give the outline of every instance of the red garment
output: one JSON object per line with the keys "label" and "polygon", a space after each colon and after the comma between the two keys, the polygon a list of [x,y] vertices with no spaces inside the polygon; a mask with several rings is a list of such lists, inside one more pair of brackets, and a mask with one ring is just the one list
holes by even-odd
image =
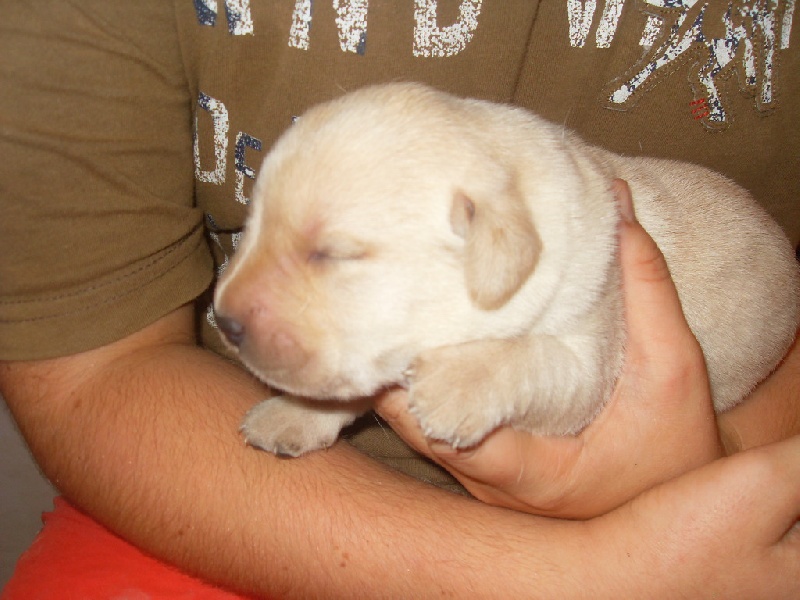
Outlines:
{"label": "red garment", "polygon": [[44,527],[28,550],[20,558],[13,576],[0,595],[0,600],[141,600],[170,599],[193,600],[243,600],[243,596],[225,591],[186,574],[148,555],[116,536],[62,499],[56,497],[53,511],[43,514]]}

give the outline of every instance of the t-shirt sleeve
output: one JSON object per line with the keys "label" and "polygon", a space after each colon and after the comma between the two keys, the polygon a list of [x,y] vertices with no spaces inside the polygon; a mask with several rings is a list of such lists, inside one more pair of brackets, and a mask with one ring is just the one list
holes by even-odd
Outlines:
{"label": "t-shirt sleeve", "polygon": [[0,359],[36,359],[72,354],[110,343],[138,330],[202,293],[213,277],[213,265],[203,231],[203,215],[194,205],[191,105],[170,3],[159,1],[129,3],[100,1],[72,3],[66,2],[6,3],[0,28],[0,173]]}

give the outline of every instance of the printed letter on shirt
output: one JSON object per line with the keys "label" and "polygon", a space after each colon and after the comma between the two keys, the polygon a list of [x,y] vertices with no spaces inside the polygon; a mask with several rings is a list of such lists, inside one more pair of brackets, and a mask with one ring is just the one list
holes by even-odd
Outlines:
{"label": "printed letter on shirt", "polygon": [[[363,55],[365,51],[367,32],[367,17],[369,0],[333,0],[333,7],[337,14],[335,21],[338,30],[341,51],[355,53]],[[311,43],[310,37],[313,19],[313,0],[295,0],[295,4],[289,36],[288,46],[308,51]]]}
{"label": "printed letter on shirt", "polygon": [[438,23],[438,8],[436,0],[415,0],[415,21],[413,55],[420,57],[447,57],[455,55],[463,51],[472,38],[478,24],[482,0],[462,0],[459,10],[459,17],[457,22],[447,27],[440,27]]}
{"label": "printed letter on shirt", "polygon": [[247,205],[250,203],[250,199],[244,195],[244,191],[245,177],[254,180],[256,175],[255,170],[245,163],[245,157],[246,149],[249,148],[258,151],[262,151],[262,141],[252,136],[240,131],[237,135],[234,153],[235,163],[235,197],[237,202]]}
{"label": "printed letter on shirt", "polygon": [[[231,35],[253,35],[254,29],[250,6],[250,0],[224,0],[229,32]],[[201,25],[215,26],[218,12],[218,4],[217,0],[194,0],[194,4],[198,20]]]}
{"label": "printed letter on shirt", "polygon": [[195,176],[198,181],[222,185],[225,181],[227,160],[228,132],[229,127],[228,112],[223,103],[201,92],[198,96],[198,107],[211,116],[213,131],[212,136],[213,152],[215,163],[213,169],[203,170],[201,165],[200,152],[200,135],[197,121],[202,113],[198,112],[198,117],[195,122],[194,143],[193,149],[195,166]]}

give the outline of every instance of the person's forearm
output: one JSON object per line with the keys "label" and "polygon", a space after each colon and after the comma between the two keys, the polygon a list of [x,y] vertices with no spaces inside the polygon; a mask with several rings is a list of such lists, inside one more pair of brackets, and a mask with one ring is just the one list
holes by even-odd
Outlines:
{"label": "person's forearm", "polygon": [[[180,327],[148,337],[147,331],[97,354],[36,364],[0,363],[0,388],[43,468],[70,499],[106,525],[144,549],[187,570],[236,589],[278,598],[419,598],[447,596],[473,598],[659,598],[696,597],[697,590],[730,598],[756,597],[736,582],[774,580],[788,589],[795,578],[774,576],[787,570],[777,553],[768,551],[766,563],[742,558],[739,543],[748,527],[761,536],[763,527],[751,527],[751,505],[757,504],[766,489],[768,501],[782,498],[775,490],[795,479],[782,475],[772,484],[755,483],[752,502],[741,510],[740,498],[719,487],[720,481],[737,490],[753,478],[748,471],[730,471],[723,481],[714,473],[726,463],[682,477],[603,517],[587,522],[558,521],[495,508],[409,480],[361,456],[345,444],[295,460],[282,460],[244,446],[237,432],[241,415],[265,393],[258,383],[239,368],[190,344],[192,314],[182,309],[165,320],[182,319]],[[776,527],[785,533],[788,518],[783,514]],[[661,542],[669,533],[676,543],[665,547]],[[709,571],[717,575],[713,585],[706,583]],[[741,518],[732,529],[730,514]],[[705,490],[699,499],[692,496],[696,489]],[[793,458],[796,445],[784,449]],[[777,473],[771,461],[765,472]]]}
{"label": "person's forearm", "polygon": [[[451,593],[458,597],[583,597],[576,574],[586,572],[587,546],[584,542],[585,524],[538,519],[490,507],[411,481],[362,457],[344,444],[297,460],[281,460],[245,446],[236,430],[243,413],[265,393],[258,383],[240,369],[203,350],[176,341],[138,352],[124,351],[92,373],[74,373],[77,386],[68,380],[58,389],[42,379],[35,401],[22,402],[14,396],[15,381],[5,381],[7,399],[45,472],[71,500],[119,534],[152,553],[197,574],[238,589],[281,597],[416,598]],[[15,370],[19,382],[25,371]]]}
{"label": "person's forearm", "polygon": [[727,454],[733,453],[784,439],[800,433],[800,340],[796,339],[794,344],[777,370],[760,385],[744,402],[733,409],[719,416],[718,423],[721,435]]}

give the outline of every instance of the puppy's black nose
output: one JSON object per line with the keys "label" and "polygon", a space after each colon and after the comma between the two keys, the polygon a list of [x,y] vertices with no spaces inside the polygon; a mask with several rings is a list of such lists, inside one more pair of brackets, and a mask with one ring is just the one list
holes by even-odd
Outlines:
{"label": "puppy's black nose", "polygon": [[244,325],[233,319],[216,314],[215,319],[217,325],[224,338],[233,346],[237,348],[241,345],[244,340],[246,334]]}

